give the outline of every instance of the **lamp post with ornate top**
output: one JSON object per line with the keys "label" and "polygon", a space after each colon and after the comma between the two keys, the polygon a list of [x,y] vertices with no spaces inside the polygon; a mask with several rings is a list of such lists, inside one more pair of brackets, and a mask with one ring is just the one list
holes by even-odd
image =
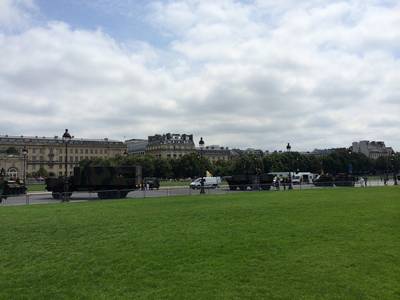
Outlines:
{"label": "lamp post with ornate top", "polygon": [[65,131],[62,137],[62,139],[65,145],[65,162],[64,181],[64,195],[63,199],[64,201],[68,201],[68,144],[71,140],[72,138],[68,131],[68,129],[65,129]]}
{"label": "lamp post with ornate top", "polygon": [[23,181],[26,186],[26,162],[28,151],[26,148],[26,146],[24,146],[23,150],[22,148],[22,153],[24,158],[23,165]]}
{"label": "lamp post with ornate top", "polygon": [[[292,178],[292,173],[290,168],[289,173],[289,190],[293,189]],[[286,149],[288,153],[289,152],[291,151],[291,147],[290,143],[287,143]]]}
{"label": "lamp post with ornate top", "polygon": [[[204,144],[205,144],[203,139],[202,136],[199,142],[200,152],[200,163],[202,166],[203,158],[203,154]],[[202,169],[200,170],[201,174],[201,181],[200,179],[201,187],[200,194],[204,194],[205,193],[204,186],[204,181],[205,181],[204,177],[204,173]]]}
{"label": "lamp post with ornate top", "polygon": [[393,172],[393,175],[394,185],[398,185],[397,175],[398,169],[398,162],[396,158],[396,155],[393,151],[391,155],[391,160]]}

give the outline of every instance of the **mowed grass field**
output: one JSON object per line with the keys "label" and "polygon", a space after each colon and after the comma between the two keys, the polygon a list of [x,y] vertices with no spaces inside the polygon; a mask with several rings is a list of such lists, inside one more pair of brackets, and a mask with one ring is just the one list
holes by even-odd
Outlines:
{"label": "mowed grass field", "polygon": [[214,196],[175,197],[152,199],[104,201],[16,207],[0,207],[0,299],[7,299],[210,299],[400,299],[400,187],[358,188],[279,192],[247,192]]}

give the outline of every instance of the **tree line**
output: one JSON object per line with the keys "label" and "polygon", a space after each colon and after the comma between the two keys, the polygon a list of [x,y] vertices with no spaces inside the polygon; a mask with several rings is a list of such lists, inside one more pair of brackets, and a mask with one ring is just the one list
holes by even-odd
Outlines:
{"label": "tree line", "polygon": [[282,152],[272,153],[262,157],[250,154],[241,154],[228,161],[221,160],[213,163],[205,157],[201,157],[195,153],[186,155],[177,159],[171,159],[157,158],[149,155],[139,156],[128,155],[105,159],[99,158],[92,160],[84,160],[80,162],[80,166],[118,166],[141,165],[143,169],[143,176],[170,179],[194,178],[203,175],[208,171],[215,176],[227,176],[235,174],[251,174],[275,172],[296,172],[329,173],[334,175],[338,173],[351,173],[357,175],[378,175],[388,173],[398,172],[400,168],[400,154],[398,153],[389,157],[383,157],[373,160],[360,153],[351,153],[344,149],[339,149],[325,156],[318,156],[302,154],[297,152]]}

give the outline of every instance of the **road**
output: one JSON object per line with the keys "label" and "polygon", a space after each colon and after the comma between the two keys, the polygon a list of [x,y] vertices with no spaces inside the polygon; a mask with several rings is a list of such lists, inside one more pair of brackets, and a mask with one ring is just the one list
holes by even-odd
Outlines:
{"label": "road", "polygon": [[[161,188],[158,190],[139,190],[128,193],[127,198],[138,198],[161,197],[185,195],[192,195],[199,194],[199,190],[193,190],[187,187],[172,187],[168,188]],[[33,192],[25,195],[10,197],[3,201],[2,206],[15,205],[40,204],[56,203],[60,203],[62,201],[52,198],[51,192]],[[70,202],[78,202],[94,200],[98,200],[97,193],[79,192],[74,192],[71,197]],[[222,194],[227,192],[227,189],[223,187],[217,189],[205,190],[207,194]],[[109,201],[108,199],[103,201]]]}

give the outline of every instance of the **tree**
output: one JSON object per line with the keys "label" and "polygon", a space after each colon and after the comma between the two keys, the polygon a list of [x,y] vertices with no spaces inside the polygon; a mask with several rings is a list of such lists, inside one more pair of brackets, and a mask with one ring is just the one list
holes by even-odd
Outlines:
{"label": "tree", "polygon": [[196,153],[192,153],[184,156],[176,160],[172,160],[175,178],[183,178],[192,177],[190,178],[199,177],[205,173],[205,168],[204,161],[200,162],[200,158],[199,157]]}
{"label": "tree", "polygon": [[41,166],[37,172],[34,172],[32,173],[33,177],[48,177],[48,173],[45,168]]}
{"label": "tree", "polygon": [[232,163],[231,161],[219,160],[214,163],[212,167],[212,174],[215,176],[225,176],[232,175]]}
{"label": "tree", "polygon": [[232,170],[233,174],[250,174],[250,175],[259,173],[263,171],[264,169],[263,160],[258,156],[253,155],[249,154],[243,154],[233,161],[233,163]]}
{"label": "tree", "polygon": [[173,176],[172,167],[170,161],[165,159],[157,158],[154,161],[154,176],[158,178],[170,178]]}

